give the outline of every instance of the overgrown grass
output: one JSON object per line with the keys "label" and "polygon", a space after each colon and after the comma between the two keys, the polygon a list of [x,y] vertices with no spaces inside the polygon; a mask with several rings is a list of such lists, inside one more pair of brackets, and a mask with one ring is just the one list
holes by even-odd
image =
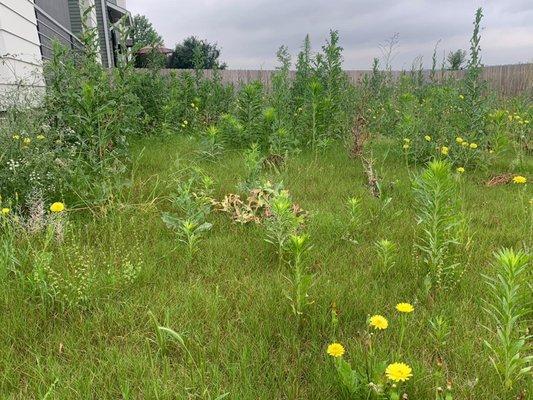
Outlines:
{"label": "overgrown grass", "polygon": [[[415,214],[410,175],[402,159],[388,158],[381,169],[383,190],[392,202],[380,214],[381,200],[371,197],[359,159],[350,159],[341,144],[334,144],[319,156],[309,150],[290,158],[281,173],[265,172],[275,182],[283,181],[293,200],[310,213],[305,226],[313,247],[308,256],[309,271],[316,275],[309,295],[314,302],[297,323],[285,295],[289,265],[278,267],[277,256],[265,239],[263,226],[233,224],[227,214],[213,213],[209,218],[214,227],[200,244],[201,248],[192,262],[161,219],[161,211],[171,211],[171,198],[183,167],[195,163],[214,179],[216,199],[235,191],[245,167],[242,152],[229,151],[215,162],[198,161],[195,155],[199,145],[195,140],[168,136],[141,140],[134,144],[131,181],[104,207],[69,212],[65,241],[53,245],[53,268],[66,275],[82,256],[101,284],[88,293],[87,307],[64,310],[42,306],[14,275],[0,283],[0,397],[4,399],[112,399],[212,399],[229,392],[228,399],[346,399],[325,348],[334,339],[344,344],[351,364],[361,363],[368,315],[381,314],[389,319],[389,329],[381,334],[375,352],[389,362],[399,340],[398,317],[393,307],[402,300],[414,304],[415,312],[409,316],[403,347],[403,361],[412,366],[414,377],[404,386],[411,399],[433,399],[437,387],[447,383],[434,377],[438,361],[428,319],[443,315],[452,329],[445,348],[439,352],[456,399],[501,398],[503,390],[491,367],[489,350],[482,344],[488,333],[481,326],[490,322],[482,310],[485,287],[481,275],[490,273],[492,253],[502,246],[518,249],[531,246],[528,203],[520,193],[522,185],[484,186],[484,180],[495,171],[462,174],[460,184],[466,215],[470,220],[475,245],[464,276],[452,290],[425,295],[423,263],[415,258]],[[348,219],[347,199],[354,196],[361,198],[364,221],[358,245],[343,239]],[[384,238],[398,246],[394,267],[383,271],[374,244]],[[186,347],[169,337],[164,349],[158,343],[155,321],[182,335]],[[29,242],[19,239],[19,269],[30,270]],[[128,261],[141,266],[138,277],[130,283],[120,276]],[[339,329],[334,335],[331,319],[332,304],[338,309]],[[373,154],[379,161],[389,143],[374,144]],[[532,176],[532,163],[522,174]]]}

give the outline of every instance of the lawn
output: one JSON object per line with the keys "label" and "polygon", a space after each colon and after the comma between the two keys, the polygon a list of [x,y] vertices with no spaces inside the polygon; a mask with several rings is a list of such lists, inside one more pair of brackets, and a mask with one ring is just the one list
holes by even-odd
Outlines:
{"label": "lawn", "polygon": [[[63,241],[50,241],[51,269],[57,272],[65,298],[61,306],[49,306],[29,295],[26,280],[2,279],[0,317],[0,399],[217,399],[227,393],[226,399],[351,399],[341,385],[332,358],[325,351],[330,342],[340,342],[345,348],[344,359],[356,367],[366,363],[370,330],[375,358],[387,363],[401,361],[411,365],[413,377],[401,386],[411,399],[435,399],[436,388],[452,384],[454,400],[502,398],[504,392],[490,361],[490,352],[482,341],[492,339],[482,301],[488,289],[482,274],[493,274],[493,253],[503,246],[526,250],[531,245],[530,190],[527,185],[508,184],[489,187],[484,184],[489,177],[508,171],[503,165],[455,175],[473,243],[465,255],[465,273],[453,289],[425,292],[423,280],[427,273],[415,244],[418,236],[411,178],[424,167],[407,167],[403,159],[387,151],[392,141],[376,140],[371,147],[383,192],[381,199],[371,196],[360,158],[350,158],[347,149],[339,141],[318,154],[309,148],[289,158],[283,166],[262,170],[262,178],[284,185],[294,201],[308,213],[303,227],[312,245],[305,262],[315,279],[308,296],[312,302],[297,319],[286,296],[292,269],[285,260],[279,267],[274,246],[266,242],[265,225],[233,223],[229,214],[214,211],[206,218],[213,226],[200,243],[198,253],[190,260],[176,234],[162,222],[162,211],[173,211],[172,199],[187,167],[195,165],[213,180],[213,197],[220,201],[227,193],[239,193],[238,185],[245,177],[243,151],[229,150],[211,162],[197,156],[198,139],[171,135],[136,140],[132,147],[132,166],[129,178],[104,206],[66,209]],[[356,243],[345,238],[348,215],[347,199],[355,196],[361,200],[363,223]],[[18,240],[20,271],[32,271],[33,251],[45,238]],[[384,269],[378,259],[375,242],[385,238],[398,245],[393,267]],[[449,326],[450,334],[438,345],[429,321],[442,316]],[[390,324],[385,331],[372,331],[366,322],[373,313],[385,316]],[[401,316],[394,306],[401,302],[412,303],[415,312]],[[399,348],[401,317],[406,325],[403,346]],[[532,176],[531,158],[523,174]],[[156,329],[160,325],[172,329],[177,335]],[[339,324],[331,321],[335,309]]]}

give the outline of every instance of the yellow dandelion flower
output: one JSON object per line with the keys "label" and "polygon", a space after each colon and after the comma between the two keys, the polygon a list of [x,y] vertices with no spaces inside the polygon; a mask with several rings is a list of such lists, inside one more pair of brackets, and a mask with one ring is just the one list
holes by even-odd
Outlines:
{"label": "yellow dandelion flower", "polygon": [[408,364],[396,362],[388,365],[385,371],[385,373],[388,379],[395,382],[404,382],[408,380],[413,376],[411,367]]}
{"label": "yellow dandelion flower", "polygon": [[398,303],[396,306],[396,310],[403,313],[410,313],[414,311],[414,307],[409,303]]}
{"label": "yellow dandelion flower", "polygon": [[463,95],[459,95],[459,97],[462,101],[464,98],[464,96]]}
{"label": "yellow dandelion flower", "polygon": [[388,328],[388,320],[384,317],[380,315],[374,315],[370,317],[369,321],[369,325],[375,329],[383,330]]}
{"label": "yellow dandelion flower", "polygon": [[64,203],[60,202],[54,202],[50,207],[50,211],[54,213],[59,213],[64,211],[65,210],[65,206]]}
{"label": "yellow dandelion flower", "polygon": [[462,137],[456,137],[455,142],[456,140],[456,143],[460,144],[464,141]]}
{"label": "yellow dandelion flower", "polygon": [[525,184],[527,182],[527,178],[523,176],[517,175],[513,177],[513,182],[516,184]]}
{"label": "yellow dandelion flower", "polygon": [[448,155],[449,151],[449,148],[445,146],[444,145],[441,149],[441,154],[444,155]]}
{"label": "yellow dandelion flower", "polygon": [[408,138],[404,138],[403,140],[405,143],[409,143],[412,141]]}
{"label": "yellow dandelion flower", "polygon": [[475,143],[472,143],[468,146],[472,149],[475,149],[479,146]]}
{"label": "yellow dandelion flower", "polygon": [[458,167],[456,170],[456,172],[461,174],[465,172],[465,168],[463,167]]}
{"label": "yellow dandelion flower", "polygon": [[2,208],[1,210],[1,214],[4,215],[4,216],[9,214],[10,212],[10,208]]}
{"label": "yellow dandelion flower", "polygon": [[466,141],[462,141],[464,142],[461,142],[461,144],[464,148],[465,147],[469,146],[469,143]]}
{"label": "yellow dandelion flower", "polygon": [[39,140],[44,140],[45,138],[45,136],[41,134],[39,135],[38,135],[35,137]]}
{"label": "yellow dandelion flower", "polygon": [[429,142],[430,142],[432,138],[430,137],[432,136],[426,135],[425,134],[424,139]]}
{"label": "yellow dandelion flower", "polygon": [[410,148],[410,145],[409,144],[405,144],[402,146],[404,150],[406,150]]}
{"label": "yellow dandelion flower", "polygon": [[15,140],[19,140],[20,139],[20,135],[16,134],[15,134],[11,137]]}
{"label": "yellow dandelion flower", "polygon": [[24,137],[23,142],[25,145],[29,145],[31,143],[31,139],[29,138],[25,138]]}
{"label": "yellow dandelion flower", "polygon": [[333,343],[327,346],[327,354],[331,355],[330,356],[338,358],[338,357],[342,357],[345,352],[345,350],[343,346],[339,343]]}

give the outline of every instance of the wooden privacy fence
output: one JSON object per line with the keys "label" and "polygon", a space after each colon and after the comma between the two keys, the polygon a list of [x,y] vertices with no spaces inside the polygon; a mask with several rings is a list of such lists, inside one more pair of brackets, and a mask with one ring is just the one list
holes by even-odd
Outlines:
{"label": "wooden privacy fence", "polygon": [[[533,63],[525,64],[489,66],[483,68],[482,76],[494,90],[505,96],[509,96],[521,94],[533,95]],[[272,77],[274,70],[221,70],[217,72],[220,74],[222,82],[226,84],[242,85],[256,80],[260,81],[268,87],[271,85]],[[372,72],[369,70],[346,70],[345,72],[352,83],[358,84],[364,76]],[[436,78],[439,80],[452,78],[453,79],[459,79],[464,76],[465,70],[461,71],[437,71]],[[179,74],[186,71],[193,72],[189,70],[163,69],[161,73],[166,74],[174,73]],[[212,77],[214,71],[205,69],[204,73],[207,78]],[[392,71],[392,77],[397,78],[404,72],[398,71]],[[422,71],[427,80],[429,77],[429,70]],[[291,70],[291,76],[294,76],[295,72]]]}

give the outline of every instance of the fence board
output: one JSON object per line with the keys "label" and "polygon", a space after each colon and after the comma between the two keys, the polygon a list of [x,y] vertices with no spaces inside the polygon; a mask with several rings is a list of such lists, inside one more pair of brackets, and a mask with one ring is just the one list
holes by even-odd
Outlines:
{"label": "fence board", "polygon": [[[483,67],[482,78],[486,80],[490,87],[504,96],[511,96],[520,94],[533,95],[533,63],[522,64],[491,66]],[[257,80],[270,87],[274,70],[220,70],[221,81],[225,84],[232,84],[238,86]],[[372,72],[369,70],[345,70],[346,73],[352,83],[358,84],[364,76]],[[438,71],[437,76],[439,80],[452,78],[453,79],[461,79],[464,75],[466,71]],[[194,72],[190,70],[163,69],[162,74]],[[204,73],[207,78],[212,77],[214,71],[205,69]],[[392,71],[392,75],[396,78],[403,73],[400,71]],[[429,76],[429,71],[425,69],[424,74],[426,78]],[[294,77],[294,71],[291,71],[291,77]]]}

